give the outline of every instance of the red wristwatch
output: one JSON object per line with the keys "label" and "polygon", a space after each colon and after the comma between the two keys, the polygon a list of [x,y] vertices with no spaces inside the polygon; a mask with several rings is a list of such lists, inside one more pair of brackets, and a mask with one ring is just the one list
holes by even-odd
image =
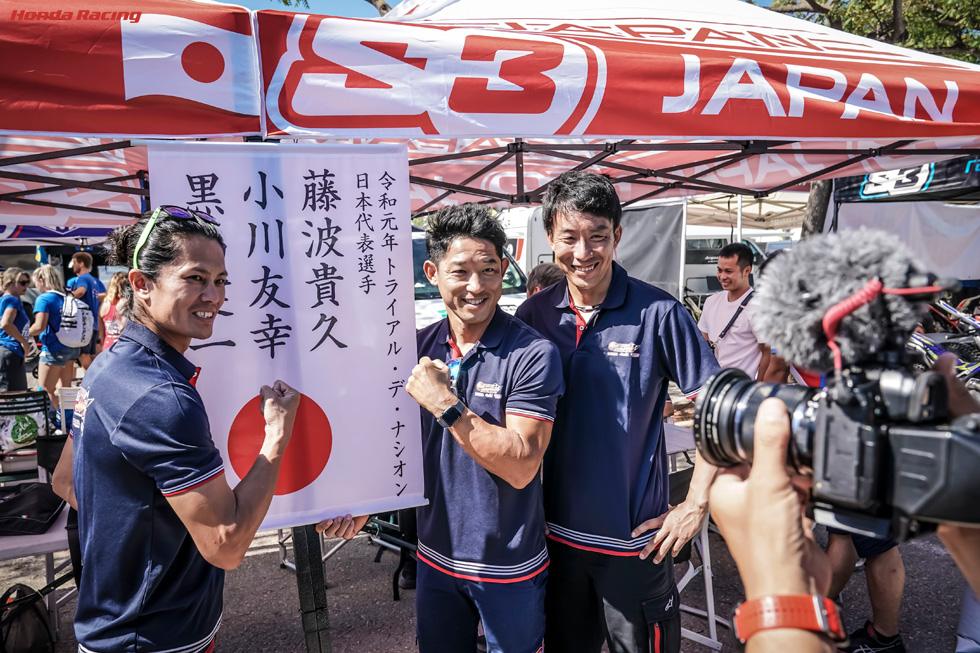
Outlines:
{"label": "red wristwatch", "polygon": [[786,628],[806,630],[824,634],[831,638],[834,642],[844,642],[847,638],[837,605],[830,599],[813,595],[769,595],[743,602],[735,611],[734,623],[736,636],[743,644],[753,635],[762,630]]}

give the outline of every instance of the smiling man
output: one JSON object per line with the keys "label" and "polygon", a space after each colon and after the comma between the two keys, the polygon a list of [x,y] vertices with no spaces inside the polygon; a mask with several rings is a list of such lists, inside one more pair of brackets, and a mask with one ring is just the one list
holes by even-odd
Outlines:
{"label": "smiling man", "polygon": [[490,650],[523,653],[541,651],[544,634],[544,595],[548,564],[540,473],[541,460],[549,443],[557,401],[564,389],[557,348],[497,306],[508,261],[504,256],[505,232],[486,207],[469,204],[442,209],[430,218],[426,235],[428,258],[423,267],[428,280],[439,289],[448,317],[418,332],[419,361],[405,387],[421,407],[425,495],[430,503],[418,510],[417,635],[420,652],[476,650],[477,622],[482,621]]}
{"label": "smiling man", "polygon": [[737,368],[759,381],[764,379],[771,354],[770,348],[759,341],[754,322],[754,308],[751,303],[753,290],[750,285],[753,257],[751,248],[742,243],[731,243],[720,250],[716,275],[724,290],[706,299],[698,326],[705,340],[710,343],[720,366]]}
{"label": "smiling man", "polygon": [[565,279],[527,299],[516,315],[559,347],[567,387],[555,420],[555,437],[544,463],[545,512],[549,529],[549,552],[552,561],[546,603],[548,652],[599,653],[605,636],[611,653],[677,652],[680,645],[679,601],[672,571],[672,556],[698,532],[707,513],[707,491],[716,470],[698,456],[687,501],[671,510],[668,504],[668,475],[662,416],[670,379],[689,395],[695,394],[718,366],[689,315],[670,294],[630,277],[613,259],[622,234],[620,201],[607,177],[573,170],[550,183],[542,202],[544,226]]}

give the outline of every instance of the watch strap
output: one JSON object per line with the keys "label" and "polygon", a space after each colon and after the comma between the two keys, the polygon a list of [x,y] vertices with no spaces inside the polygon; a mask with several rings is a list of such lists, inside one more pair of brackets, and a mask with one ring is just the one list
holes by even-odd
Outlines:
{"label": "watch strap", "polygon": [[753,599],[743,603],[736,609],[734,623],[736,636],[743,644],[753,635],[763,630],[774,629],[800,629],[825,634],[836,642],[845,642],[847,638],[837,604],[828,598],[812,595],[770,595]]}

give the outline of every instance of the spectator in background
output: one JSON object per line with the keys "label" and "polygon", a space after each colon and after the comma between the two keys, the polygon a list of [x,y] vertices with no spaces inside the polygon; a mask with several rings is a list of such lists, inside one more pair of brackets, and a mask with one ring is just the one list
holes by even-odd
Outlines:
{"label": "spectator in background", "polygon": [[42,347],[39,364],[38,377],[42,388],[47,392],[55,416],[54,421],[57,427],[61,427],[60,420],[59,403],[56,390],[59,380],[63,387],[70,387],[73,373],[73,363],[79,356],[79,348],[67,347],[56,337],[61,325],[61,314],[65,296],[61,292],[65,286],[61,271],[51,265],[44,265],[34,271],[32,278],[40,294],[36,300],[34,310],[34,322],[29,331],[29,336],[40,336]]}
{"label": "spectator in background", "polygon": [[28,391],[25,367],[25,355],[37,352],[37,348],[25,336],[28,318],[20,299],[30,286],[30,275],[20,268],[12,267],[4,271],[0,280],[4,292],[0,301],[0,392]]}
{"label": "spectator in background", "polygon": [[533,268],[527,278],[527,293],[528,297],[564,279],[564,274],[559,266],[554,263],[542,263]]}
{"label": "spectator in background", "polygon": [[91,274],[93,260],[91,254],[84,252],[77,252],[72,256],[71,263],[73,272],[77,275],[69,285],[69,289],[75,298],[85,302],[93,314],[94,330],[92,339],[89,344],[81,348],[80,354],[78,359],[83,369],[87,369],[91,363],[93,358],[99,352],[99,332],[100,302],[105,296],[106,289],[102,282]]}
{"label": "spectator in background", "polygon": [[121,271],[117,271],[110,279],[104,301],[100,307],[99,318],[103,325],[102,331],[105,335],[102,349],[108,349],[118,338],[127,320],[126,315],[127,311],[126,307],[128,303],[124,295],[124,288],[129,285],[128,275]]}
{"label": "spectator in background", "polygon": [[739,368],[754,379],[760,381],[764,379],[771,352],[768,346],[759,341],[754,322],[754,309],[750,303],[753,291],[750,285],[753,258],[752,249],[741,243],[733,243],[724,247],[719,253],[717,277],[724,290],[707,299],[698,325],[705,340],[711,344],[719,365],[724,368]]}

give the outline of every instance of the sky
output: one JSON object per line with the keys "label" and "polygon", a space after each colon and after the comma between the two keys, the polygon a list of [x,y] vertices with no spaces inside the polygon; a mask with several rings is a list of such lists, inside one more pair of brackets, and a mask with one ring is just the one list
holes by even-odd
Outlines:
{"label": "sky", "polygon": [[[273,0],[221,0],[230,4],[235,4],[255,10],[274,9],[296,12],[308,12],[320,15],[331,15],[344,17],[365,18],[376,18],[380,15],[373,6],[364,0],[309,0],[309,9],[301,7],[285,7],[280,3]],[[401,0],[387,0],[392,7],[397,5]]]}
{"label": "sky", "polygon": [[[309,9],[293,7],[285,7],[280,3],[270,0],[222,0],[231,4],[237,4],[254,10],[269,9],[276,9],[296,12],[300,11],[323,15],[332,15],[344,17],[367,18],[377,18],[378,14],[376,9],[370,4],[364,0],[309,0]],[[772,0],[756,0],[756,4],[768,7]],[[401,0],[387,0],[392,7],[397,5]]]}

